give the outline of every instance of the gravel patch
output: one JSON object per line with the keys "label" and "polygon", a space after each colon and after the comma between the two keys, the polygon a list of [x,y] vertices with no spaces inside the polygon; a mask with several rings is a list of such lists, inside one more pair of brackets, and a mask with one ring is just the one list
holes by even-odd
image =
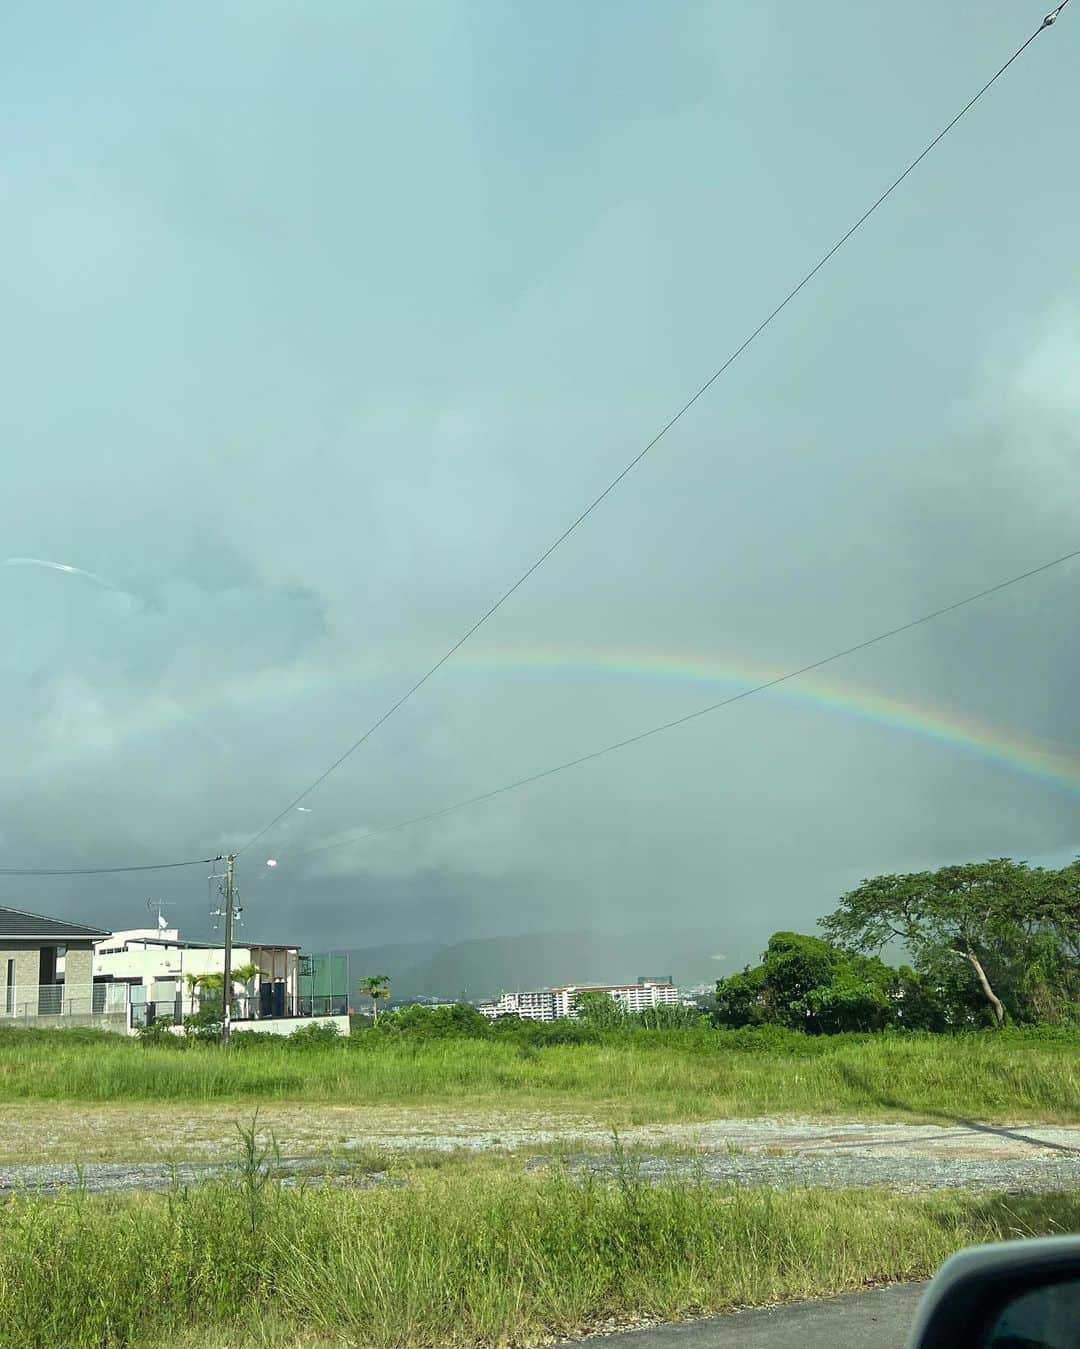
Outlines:
{"label": "gravel patch", "polygon": [[[553,1163],[553,1155],[532,1152],[537,1146],[559,1146],[558,1161],[578,1172],[614,1176],[623,1165],[649,1183],[698,1179],[709,1184],[830,1187],[888,1186],[905,1191],[958,1188],[1021,1192],[1064,1190],[1080,1186],[1080,1128],[1072,1126],[996,1125],[964,1120],[940,1125],[843,1121],[759,1119],[634,1127],[619,1136],[627,1149],[621,1162],[613,1156],[611,1135],[590,1127],[542,1128],[530,1123],[497,1130],[477,1126],[447,1133],[415,1131],[361,1135],[341,1142],[369,1152],[367,1166],[346,1147],[332,1156],[297,1155],[269,1160],[267,1166],[289,1184],[332,1182],[360,1186],[405,1182],[371,1166],[370,1153],[406,1155],[420,1151],[511,1152],[528,1171]],[[89,1192],[166,1189],[175,1184],[191,1185],[237,1171],[234,1160],[200,1162],[93,1162],[81,1167],[60,1163],[0,1165],[0,1195],[26,1189],[49,1193],[78,1186]]]}
{"label": "gravel patch", "polygon": [[[105,1193],[123,1191],[166,1191],[176,1186],[183,1187],[238,1174],[236,1163],[201,1163],[183,1162],[173,1166],[163,1163],[90,1163],[80,1168],[69,1164],[0,1166],[0,1196],[18,1192],[49,1194],[78,1189],[87,1193]],[[378,1171],[359,1174],[347,1159],[283,1158],[264,1163],[262,1169],[280,1177],[285,1185],[346,1181],[357,1188],[386,1183],[403,1183]]]}
{"label": "gravel patch", "polygon": [[1070,1190],[1080,1184],[1080,1157],[1063,1157],[993,1160],[942,1157],[872,1156],[818,1153],[811,1155],[794,1153],[781,1157],[749,1153],[739,1156],[703,1152],[688,1156],[635,1156],[621,1163],[612,1158],[584,1156],[565,1160],[576,1172],[610,1176],[629,1174],[647,1182],[696,1181],[712,1185],[845,1188],[884,1186],[907,1192],[941,1189],[972,1189],[1024,1193]]}

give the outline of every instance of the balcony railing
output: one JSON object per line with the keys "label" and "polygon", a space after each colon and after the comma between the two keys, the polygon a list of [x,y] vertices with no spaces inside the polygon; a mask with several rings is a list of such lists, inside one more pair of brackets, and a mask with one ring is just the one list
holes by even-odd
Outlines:
{"label": "balcony railing", "polygon": [[[220,998],[177,993],[171,986],[129,984],[123,981],[73,984],[56,983],[43,985],[19,984],[0,989],[0,1024],[21,1024],[29,1026],[97,1025],[103,1028],[128,1031],[159,1021],[181,1024],[194,1011],[220,1009]],[[236,1022],[338,1016],[348,1014],[348,999],[345,993],[320,995],[290,994],[280,984],[235,995],[231,1011]]]}
{"label": "balcony railing", "polygon": [[110,1025],[119,1020],[126,1026],[128,1019],[129,999],[128,986],[122,983],[74,984],[54,983],[45,985],[15,984],[0,990],[0,1021],[31,1023],[54,1019],[97,1018]]}

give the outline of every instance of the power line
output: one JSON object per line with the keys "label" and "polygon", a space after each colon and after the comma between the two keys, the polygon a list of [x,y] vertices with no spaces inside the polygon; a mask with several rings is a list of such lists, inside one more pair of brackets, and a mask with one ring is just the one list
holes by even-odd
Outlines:
{"label": "power line", "polygon": [[696,391],[571,523],[430,668],[424,673],[341,754],[276,816],[237,851],[240,856],[285,818],[349,758],[433,676],[502,606],[590,516],[799,294],[1016,61],[1043,30],[1053,23],[1068,2],[1064,0],[984,84],[828,250]]}
{"label": "power line", "polygon": [[25,877],[98,875],[158,871],[210,864],[223,859],[217,857],[164,863],[81,868],[0,868],[0,876]]}
{"label": "power line", "polygon": [[297,856],[308,856],[364,842],[372,838],[434,820],[545,779],[681,726],[874,646],[993,595],[1080,557],[1080,547],[1070,552],[833,653],[711,704],[569,760],[434,811],[371,830],[356,837],[303,850]]}

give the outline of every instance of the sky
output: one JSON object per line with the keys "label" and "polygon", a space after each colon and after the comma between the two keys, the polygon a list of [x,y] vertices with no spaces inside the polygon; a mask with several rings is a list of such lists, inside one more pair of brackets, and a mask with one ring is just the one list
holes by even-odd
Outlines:
{"label": "sky", "polygon": [[[0,866],[60,868],[182,860],[242,848],[378,718],[556,538],[1040,22],[1029,0],[989,0],[980,6],[757,3],[347,4],[318,0],[152,6],[11,5],[0,18],[0,114],[8,131],[0,222],[2,558],[58,561],[105,579],[19,562],[0,566]],[[574,930],[710,930],[733,967],[751,957],[775,928],[808,928],[864,875],[1005,855],[1058,865],[1080,851],[1080,710],[1076,698],[1080,564],[1068,564],[786,686],[487,803],[357,843],[348,840],[534,773],[798,667],[1080,546],[1080,267],[1077,256],[1080,13],[1066,10],[868,223],[581,527],[409,702],[237,864],[248,935],[318,948]],[[142,924],[152,899],[190,936],[209,930],[207,868],[96,878],[0,878],[0,902],[114,928]]]}

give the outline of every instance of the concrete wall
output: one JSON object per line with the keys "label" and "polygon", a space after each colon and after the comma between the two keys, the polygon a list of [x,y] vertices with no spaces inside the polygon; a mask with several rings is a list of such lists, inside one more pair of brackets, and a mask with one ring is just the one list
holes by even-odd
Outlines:
{"label": "concrete wall", "polygon": [[66,1013],[59,1015],[32,1015],[27,1019],[15,1018],[15,1024],[24,1024],[34,1029],[67,1029],[82,1027],[112,1032],[126,1036],[129,1032],[127,1013]]}
{"label": "concrete wall", "polygon": [[350,1034],[350,1022],[348,1016],[327,1016],[323,1017],[296,1017],[237,1020],[230,1022],[234,1032],[247,1031],[283,1036],[290,1036],[295,1030],[313,1025],[336,1025],[341,1034],[346,1035]]}

